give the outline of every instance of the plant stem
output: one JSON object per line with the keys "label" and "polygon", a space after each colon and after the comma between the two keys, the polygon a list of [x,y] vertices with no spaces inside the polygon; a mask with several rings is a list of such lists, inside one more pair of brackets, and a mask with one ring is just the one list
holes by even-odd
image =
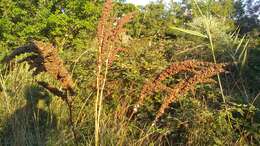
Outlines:
{"label": "plant stem", "polygon": [[100,83],[101,85],[100,80],[101,75],[102,63],[102,57],[101,59],[102,52],[102,48],[100,45],[98,52],[98,66],[97,71],[98,69],[97,78],[97,84],[96,82],[97,94],[95,104],[95,146],[98,146],[99,144],[99,122],[98,113],[99,107],[98,107],[100,100]]}
{"label": "plant stem", "polygon": [[[212,53],[213,59],[215,64],[217,64],[216,56],[215,55],[215,51],[212,38],[209,25],[210,25],[209,22],[206,22],[206,29],[210,43]],[[225,96],[224,94],[222,85],[221,80],[219,73],[217,74],[218,82],[219,84],[222,97],[224,103],[226,103]]]}

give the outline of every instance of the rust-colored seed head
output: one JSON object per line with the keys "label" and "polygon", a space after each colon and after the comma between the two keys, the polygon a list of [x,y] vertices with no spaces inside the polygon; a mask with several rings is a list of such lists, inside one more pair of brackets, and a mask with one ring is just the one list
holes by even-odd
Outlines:
{"label": "rust-colored seed head", "polygon": [[[174,63],[155,78],[152,82],[145,84],[141,92],[141,95],[139,101],[137,105],[142,105],[146,97],[153,93],[153,92],[160,91],[165,91],[169,94],[168,95],[163,102],[158,112],[157,111],[155,122],[160,118],[168,107],[173,102],[179,97],[184,95],[190,90],[194,91],[195,85],[200,83],[213,82],[215,81],[210,78],[216,75],[225,71],[224,68],[227,64],[218,64],[193,60],[188,60],[182,62]],[[167,78],[167,77],[172,76],[180,72],[191,72],[195,75],[189,78],[190,79],[180,81],[174,88],[171,88],[164,85],[161,82]]]}
{"label": "rust-colored seed head", "polygon": [[73,86],[73,82],[71,77],[69,73],[65,67],[63,62],[58,55],[58,51],[53,45],[49,43],[45,43],[40,41],[33,41],[34,45],[38,48],[40,56],[44,59],[43,65],[46,71],[47,72],[57,79],[59,81],[60,81],[64,89],[67,90],[72,91]]}
{"label": "rust-colored seed head", "polygon": [[136,13],[132,12],[124,16],[116,22],[116,26],[117,25],[115,29],[113,31],[112,39],[113,39],[117,40],[119,35],[125,31],[123,28],[125,24],[126,24],[131,21],[135,14]]}
{"label": "rust-colored seed head", "polygon": [[52,44],[39,41],[32,41],[30,44],[19,48],[13,51],[13,53],[6,57],[4,61],[7,62],[11,61],[14,58],[19,55],[26,53],[31,53],[31,52],[35,53],[35,55],[29,56],[19,61],[20,62],[24,62],[24,61],[28,62],[31,67],[31,69],[36,68],[35,73],[34,71],[33,75],[37,75],[42,72],[46,72],[51,75],[57,80],[59,81],[64,89],[64,90],[68,90],[71,94],[74,94],[73,87],[73,82],[71,77],[69,73],[65,67],[63,62],[60,58],[58,54],[58,50]]}
{"label": "rust-colored seed head", "polygon": [[98,26],[97,34],[100,45],[103,44],[103,39],[108,37],[106,36],[104,37],[105,34],[107,34],[106,29],[108,20],[111,18],[110,14],[112,10],[113,6],[113,4],[112,0],[106,0],[102,13]]}
{"label": "rust-colored seed head", "polygon": [[98,58],[98,64],[101,65],[108,60],[108,63],[111,65],[114,60],[116,59],[116,55],[117,55],[119,51],[123,51],[119,46],[119,42],[120,34],[121,34],[125,31],[124,26],[126,24],[133,18],[134,14],[135,13],[130,13],[117,20],[117,18],[112,16],[112,11],[113,5],[112,0],[106,0],[104,6],[100,20],[98,25],[97,36],[99,48]]}

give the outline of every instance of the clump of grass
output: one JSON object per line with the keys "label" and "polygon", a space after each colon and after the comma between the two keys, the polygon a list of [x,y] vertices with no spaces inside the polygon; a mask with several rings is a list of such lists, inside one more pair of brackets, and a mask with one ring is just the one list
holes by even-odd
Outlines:
{"label": "clump of grass", "polygon": [[[16,143],[16,145],[41,145],[42,140],[47,145],[64,145],[70,143],[74,143],[74,138],[71,129],[70,125],[68,125],[69,115],[68,116],[69,111],[66,104],[64,102],[60,97],[53,96],[48,93],[48,97],[44,97],[42,101],[39,96],[47,92],[34,81],[39,78],[46,78],[46,82],[47,81],[56,85],[57,81],[47,75],[33,76],[33,72],[30,67],[27,63],[22,63],[20,64],[15,64],[12,69],[2,68],[0,70],[1,71],[0,78],[0,94],[2,98],[0,98],[0,141],[6,137],[11,140],[12,144]],[[17,113],[16,111],[20,111],[29,102],[34,102],[35,107],[37,103],[33,101],[40,99],[37,105],[37,111],[32,108],[28,109],[32,113],[28,114],[28,112],[22,112]],[[36,129],[45,125],[50,125],[51,118],[57,118],[57,124],[55,128],[41,130]],[[42,113],[48,113],[48,118],[40,118],[38,111],[40,109],[45,111]],[[26,122],[26,119],[31,118],[35,118],[34,124]],[[17,115],[20,119],[13,119],[15,123],[10,123],[9,120],[12,117],[17,117],[13,115]],[[42,135],[43,133],[46,139],[35,139],[35,136]],[[41,104],[44,99],[44,101],[48,100],[48,104],[45,103]],[[27,93],[28,89],[33,90],[33,92]],[[14,128],[4,128],[8,126],[12,126]],[[49,133],[44,134],[45,130],[48,130]],[[0,143],[1,146],[5,146],[5,143]],[[75,97],[73,103],[79,98]],[[21,127],[23,129],[15,128],[15,126]],[[29,133],[33,133],[34,134],[28,137]],[[34,126],[36,124],[34,128],[25,128]],[[5,133],[5,131],[10,131],[8,132],[12,134]],[[76,108],[73,108],[75,113]],[[16,132],[15,138],[13,136]],[[32,88],[30,87],[35,87],[36,89]],[[40,121],[42,125],[38,123]],[[40,87],[41,91],[38,90]],[[77,116],[73,116],[74,118]],[[50,78],[45,77],[47,76]]]}

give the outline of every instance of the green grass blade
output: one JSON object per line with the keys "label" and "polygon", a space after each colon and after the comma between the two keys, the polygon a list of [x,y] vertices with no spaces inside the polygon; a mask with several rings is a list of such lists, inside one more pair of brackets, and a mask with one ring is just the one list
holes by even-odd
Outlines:
{"label": "green grass blade", "polygon": [[249,39],[244,46],[244,47],[239,57],[239,61],[241,61],[241,72],[243,70],[246,63],[247,58],[248,54],[247,45],[248,47]]}
{"label": "green grass blade", "polygon": [[173,26],[169,27],[174,30],[180,31],[188,34],[200,37],[205,38],[209,38],[207,36],[199,32],[191,30],[180,28]]}
{"label": "green grass blade", "polygon": [[244,35],[242,39],[241,39],[239,44],[238,45],[236,49],[235,54],[236,55],[239,50],[241,46],[244,41],[246,35]]}

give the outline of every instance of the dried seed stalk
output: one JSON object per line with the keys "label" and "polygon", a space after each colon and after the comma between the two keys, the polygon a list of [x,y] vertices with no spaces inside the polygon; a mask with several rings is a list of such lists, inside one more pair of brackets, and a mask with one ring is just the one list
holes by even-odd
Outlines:
{"label": "dried seed stalk", "polygon": [[31,69],[35,68],[36,69],[33,73],[35,76],[42,72],[46,72],[52,76],[61,83],[62,86],[65,91],[69,90],[68,91],[72,94],[74,94],[73,87],[73,82],[71,77],[69,73],[65,67],[63,61],[59,58],[58,53],[58,51],[52,44],[39,41],[32,41],[30,44],[16,49],[9,56],[5,57],[4,62],[9,62],[17,56],[22,54],[29,53],[34,53],[34,54],[23,59],[18,62],[27,62],[31,65],[30,66]]}
{"label": "dried seed stalk", "polygon": [[115,22],[116,18],[112,16],[111,17],[113,7],[113,3],[112,0],[106,0],[103,8],[102,15],[99,22],[98,26],[97,35],[98,42],[97,73],[96,78],[97,80],[96,85],[97,93],[95,105],[95,145],[98,146],[99,144],[99,139],[100,119],[102,111],[102,106],[104,90],[106,83],[108,71],[112,63],[115,59],[118,52],[124,50],[117,46],[119,46],[119,37],[121,33],[125,31],[122,27],[131,20],[133,16],[133,12],[127,15]]}
{"label": "dried seed stalk", "polygon": [[171,103],[175,101],[178,97],[185,95],[187,92],[191,90],[194,91],[195,85],[201,83],[213,82],[210,78],[216,75],[225,71],[223,68],[224,66],[224,64],[218,64],[211,66],[204,70],[196,72],[194,76],[187,80],[184,80],[179,83],[173,88],[169,94],[171,94],[167,97],[166,97],[158,112],[157,111],[155,122],[162,116]]}
{"label": "dried seed stalk", "polygon": [[[144,103],[145,97],[149,96],[150,95],[154,92],[161,91],[166,91],[168,94],[160,108],[156,116],[155,122],[160,118],[168,107],[173,102],[179,97],[184,95],[190,90],[194,91],[195,85],[200,83],[213,82],[215,81],[210,78],[216,75],[225,71],[224,68],[227,64],[218,64],[207,62],[192,60],[188,60],[186,61],[175,63],[173,64],[157,76],[152,82],[145,84],[141,92],[141,95],[139,100],[137,106],[138,107]],[[171,76],[175,75],[181,72],[190,72],[194,74],[194,76],[193,76],[188,79],[180,81],[174,88],[167,87],[167,86],[161,83],[162,81]]]}
{"label": "dried seed stalk", "polygon": [[31,43],[22,47],[15,49],[9,56],[5,57],[5,58],[2,62],[8,63],[9,62],[17,56],[27,53],[33,53],[33,55],[27,57],[19,61],[20,63],[23,62],[28,62],[30,66],[30,69],[36,69],[33,73],[34,77],[35,76],[42,72],[46,72],[52,76],[61,83],[62,87],[63,87],[63,91],[56,88],[45,82],[39,81],[38,84],[42,86],[49,91],[55,95],[60,97],[65,101],[68,106],[69,110],[69,122],[72,129],[73,134],[76,141],[77,137],[73,123],[72,106],[72,100],[70,99],[67,91],[69,91],[70,95],[74,95],[75,93],[73,89],[73,82],[71,77],[69,73],[65,67],[63,61],[59,58],[58,53],[58,51],[52,44],[39,41],[31,41]]}

